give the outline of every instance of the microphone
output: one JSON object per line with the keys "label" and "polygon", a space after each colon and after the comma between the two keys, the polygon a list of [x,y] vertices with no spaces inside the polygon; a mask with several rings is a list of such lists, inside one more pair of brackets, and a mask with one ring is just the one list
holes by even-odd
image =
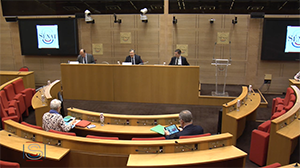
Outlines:
{"label": "microphone", "polygon": [[[198,143],[197,145],[196,143],[194,148],[190,148],[189,146],[182,144],[181,144],[177,141],[175,141],[175,144],[180,145],[187,149],[189,150],[187,151],[193,151],[198,149]],[[184,151],[184,149],[181,150]]]}
{"label": "microphone", "polygon": [[151,153],[162,153],[163,151],[163,147],[161,146],[160,145],[159,150],[154,151],[144,150],[139,150],[137,149],[134,151],[138,152]]}

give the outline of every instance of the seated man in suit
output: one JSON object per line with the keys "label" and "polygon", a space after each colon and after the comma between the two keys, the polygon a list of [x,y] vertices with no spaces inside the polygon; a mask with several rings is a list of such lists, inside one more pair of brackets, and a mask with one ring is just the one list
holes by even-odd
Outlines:
{"label": "seated man in suit", "polygon": [[72,127],[72,125],[77,121],[75,120],[74,120],[70,123],[67,125],[64,121],[62,115],[59,113],[61,108],[61,101],[57,99],[53,99],[50,103],[50,111],[44,114],[42,119],[43,121],[42,127],[45,131],[49,131],[51,129],[53,130],[65,132],[70,131],[70,130]]}
{"label": "seated man in suit", "polygon": [[143,64],[143,62],[140,56],[135,54],[135,50],[131,49],[129,52],[129,56],[127,56],[124,62],[132,62],[132,65],[141,64]]}
{"label": "seated man in suit", "polygon": [[180,49],[176,49],[174,53],[174,58],[173,56],[169,64],[170,65],[189,65],[188,61],[187,60],[185,57],[181,56],[181,51]]}
{"label": "seated man in suit", "polygon": [[204,132],[203,128],[202,127],[197,125],[193,125],[193,120],[192,113],[188,110],[184,110],[179,113],[179,119],[181,126],[183,129],[179,132],[172,135],[166,130],[164,130],[165,132],[166,139],[178,139],[180,136],[195,135],[203,134]]}
{"label": "seated man in suit", "polygon": [[300,81],[300,70],[294,77],[295,80]]}
{"label": "seated man in suit", "polygon": [[94,58],[92,54],[87,54],[83,48],[82,50],[81,48],[80,53],[78,56],[77,61],[80,63],[86,64],[91,63],[95,63]]}

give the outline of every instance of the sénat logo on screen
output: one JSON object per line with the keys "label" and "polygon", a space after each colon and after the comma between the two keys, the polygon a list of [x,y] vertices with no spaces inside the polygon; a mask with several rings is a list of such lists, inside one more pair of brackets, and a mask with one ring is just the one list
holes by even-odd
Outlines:
{"label": "s\u00e9nat logo on screen", "polygon": [[[23,159],[26,159],[26,161],[42,161],[42,158],[46,159],[46,144],[39,143],[33,142],[29,142],[24,144],[23,145]],[[31,154],[34,153],[36,154]],[[26,151],[28,152],[25,152]],[[31,153],[28,153],[29,152]]]}
{"label": "s\u00e9nat logo on screen", "polygon": [[48,48],[53,48],[58,49],[59,47],[58,30],[58,26],[56,25],[36,25],[37,33],[38,43],[38,47],[39,49]]}
{"label": "s\u00e9nat logo on screen", "polygon": [[286,44],[285,48],[285,52],[293,52],[300,53],[300,26],[287,26]]}

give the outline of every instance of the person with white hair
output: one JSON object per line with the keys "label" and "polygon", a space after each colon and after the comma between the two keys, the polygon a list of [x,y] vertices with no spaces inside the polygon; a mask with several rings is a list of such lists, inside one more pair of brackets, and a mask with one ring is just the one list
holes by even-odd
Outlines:
{"label": "person with white hair", "polygon": [[51,110],[43,115],[43,122],[42,127],[45,131],[49,131],[50,129],[58,131],[67,132],[71,130],[72,126],[76,120],[73,120],[71,123],[67,124],[65,123],[61,114],[59,113],[61,109],[61,101],[57,99],[53,99],[50,103],[50,108]]}
{"label": "person with white hair", "polygon": [[193,125],[193,118],[192,113],[188,110],[184,110],[179,113],[179,121],[181,125],[182,129],[181,131],[172,135],[166,130],[164,130],[166,139],[177,139],[181,136],[196,135],[203,134],[204,132],[203,128],[201,126],[197,125]]}

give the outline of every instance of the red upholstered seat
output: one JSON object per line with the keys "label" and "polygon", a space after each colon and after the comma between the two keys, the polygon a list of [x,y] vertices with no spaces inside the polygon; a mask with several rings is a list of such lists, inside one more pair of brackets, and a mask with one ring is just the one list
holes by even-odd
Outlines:
{"label": "red upholstered seat", "polygon": [[252,132],[250,148],[249,156],[249,160],[250,160],[260,166],[262,166],[266,164],[267,155],[269,139],[269,133],[263,131],[257,130],[253,130]]}
{"label": "red upholstered seat", "polygon": [[119,138],[117,137],[106,137],[98,136],[88,135],[85,137],[90,138],[102,139],[113,140],[119,140]]}
{"label": "red upholstered seat", "polygon": [[18,104],[20,114],[24,114],[22,113],[26,112],[26,116],[30,115],[29,114],[28,109],[27,110],[24,97],[21,93],[17,94],[15,93],[14,88],[12,84],[10,84],[4,87],[4,88],[7,98],[9,101],[14,100],[16,100]]}
{"label": "red upholstered seat", "polygon": [[26,108],[29,108],[31,105],[31,100],[33,96],[35,93],[35,89],[31,88],[27,88],[25,89],[23,81],[23,79],[22,78],[17,80],[12,83],[14,87],[14,90],[16,94],[20,93],[24,96],[25,100]]}
{"label": "red upholstered seat", "polygon": [[281,167],[281,164],[279,163],[274,163],[267,166],[261,168],[274,168]]}
{"label": "red upholstered seat", "polygon": [[30,123],[25,122],[21,122],[21,124],[31,127],[37,129],[43,130],[43,128],[39,126],[28,124]]}
{"label": "red upholstered seat", "polygon": [[11,162],[5,161],[0,160],[0,167],[3,168],[20,168],[20,167],[19,163],[15,162]]}
{"label": "red upholstered seat", "polygon": [[153,137],[151,138],[132,138],[132,140],[165,140],[165,137]]}
{"label": "red upholstered seat", "polygon": [[268,146],[269,140],[269,136],[271,125],[271,120],[269,120],[259,125],[258,130],[253,130],[252,133],[250,148],[249,156],[249,160],[250,160],[261,166],[265,165],[267,157]]}
{"label": "red upholstered seat", "polygon": [[272,115],[271,120],[276,119],[278,117],[279,117],[285,113],[286,113],[286,110],[283,110],[279,112],[276,112]]}
{"label": "red upholstered seat", "polygon": [[284,99],[278,97],[273,99],[272,106],[272,116],[277,110],[277,105],[282,104],[283,106],[287,106],[290,100],[292,94],[293,95],[294,95],[294,91],[293,89],[289,87],[288,89],[287,87],[287,90],[286,95]]}
{"label": "red upholstered seat", "polygon": [[8,101],[7,96],[6,98],[6,94],[4,90],[1,90],[0,93],[0,102],[4,110],[4,112],[5,110],[7,114],[11,115],[11,110],[8,109],[11,107],[13,107],[15,112],[18,116],[19,120],[22,121],[22,115],[20,114],[18,105],[16,100]]}
{"label": "red upholstered seat", "polygon": [[76,136],[76,134],[72,132],[63,132],[50,129],[49,132],[57,133],[61,134],[66,135]]}
{"label": "red upholstered seat", "polygon": [[179,139],[192,138],[200,137],[209,136],[211,135],[211,133],[208,133],[204,134],[197,135],[185,136],[180,136]]}
{"label": "red upholstered seat", "polygon": [[18,70],[20,71],[29,71],[29,68],[27,66],[23,66],[23,67]]}
{"label": "red upholstered seat", "polygon": [[17,122],[19,122],[19,115],[18,117],[16,110],[15,112],[15,108],[11,107],[8,108],[7,111],[5,110],[4,109],[0,101],[0,114],[2,122],[2,127],[4,130],[4,122],[5,120],[9,120],[9,119],[13,120]]}

